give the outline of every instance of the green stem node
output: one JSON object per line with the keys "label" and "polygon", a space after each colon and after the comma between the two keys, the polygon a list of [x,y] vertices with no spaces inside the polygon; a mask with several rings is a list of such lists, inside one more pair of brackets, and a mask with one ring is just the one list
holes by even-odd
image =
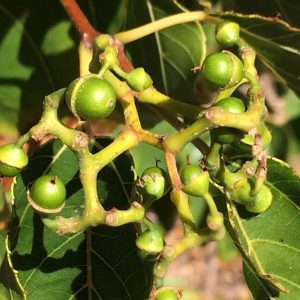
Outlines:
{"label": "green stem node", "polygon": [[105,220],[105,224],[109,226],[115,227],[134,222],[142,222],[145,216],[145,211],[144,207],[137,202],[133,202],[130,208],[126,210],[119,210],[113,209],[110,211],[106,213]]}

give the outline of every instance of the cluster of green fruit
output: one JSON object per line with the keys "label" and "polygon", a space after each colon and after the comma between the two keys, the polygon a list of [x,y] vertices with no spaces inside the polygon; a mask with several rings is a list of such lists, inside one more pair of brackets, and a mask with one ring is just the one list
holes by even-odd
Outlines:
{"label": "cluster of green fruit", "polygon": [[[94,74],[89,74],[76,79],[70,84],[66,91],[65,98],[66,103],[74,115],[81,120],[91,120],[107,118],[113,111],[115,107],[117,95],[115,90],[110,83],[106,81],[99,76]],[[34,182],[28,194],[28,199],[31,206],[39,212],[44,213],[57,213],[62,210],[66,196],[66,189],[60,178],[56,175],[43,175]],[[18,175],[28,164],[28,157],[26,152],[22,146],[17,143],[13,143],[0,146],[0,175],[7,177],[13,177]],[[148,87],[152,84],[152,80],[143,68],[137,68],[126,74],[126,80],[129,86],[135,90],[140,91]]]}
{"label": "cluster of green fruit", "polygon": [[[204,159],[204,168],[190,164],[184,166],[180,172],[181,190],[186,194],[204,199],[209,207],[209,213],[206,220],[209,229],[215,232],[223,228],[223,215],[219,213],[210,194],[210,180],[222,186],[232,200],[245,206],[248,211],[255,213],[260,213],[268,209],[272,201],[272,195],[269,188],[264,182],[264,177],[260,178],[255,173],[260,163],[252,152],[258,138],[262,150],[268,146],[271,140],[271,135],[265,123],[262,119],[259,125],[255,127],[256,131],[254,136],[243,130],[229,126],[213,126],[210,131],[211,141],[210,150]],[[238,115],[245,118],[251,104],[251,100],[243,100],[232,96],[232,92],[245,78],[244,64],[238,56],[227,50],[208,55],[203,63],[202,70],[204,77],[209,84],[223,91],[229,91],[227,96],[216,100],[212,106],[222,112]],[[91,74],[83,76],[73,81],[66,90],[64,97],[67,105],[76,118],[80,120],[91,120],[107,118],[113,111],[116,104],[117,92],[111,84],[101,76],[102,68],[99,75]],[[57,213],[63,208],[66,197],[66,188],[57,175],[45,174],[33,182],[28,193],[29,204],[37,211],[44,214]],[[142,205],[147,209],[158,199],[162,198],[170,189],[169,179],[167,174],[161,167],[155,166],[145,170],[136,182],[136,191]],[[115,48],[105,44],[103,58],[102,67],[110,68],[122,78],[134,92],[140,92],[152,86],[152,80],[143,68],[137,68],[127,73],[118,68]],[[28,157],[21,142],[0,147],[0,175],[5,176],[16,176],[28,165]],[[164,248],[164,239],[163,232],[149,222],[145,221],[146,229],[139,234],[136,240],[136,244],[139,249],[148,255],[158,255],[162,253]],[[223,22],[216,28],[216,38],[219,43],[227,47],[240,46],[239,27],[236,23],[228,22]],[[177,291],[171,288],[164,287],[157,290],[154,296],[154,300],[179,299],[180,295]],[[232,160],[226,163],[223,156],[227,148],[234,149],[240,157],[244,155],[244,161]],[[246,159],[250,154],[251,160]]]}
{"label": "cluster of green fruit", "polygon": [[[211,141],[210,153],[206,156],[206,164],[214,180],[222,185],[229,193],[233,201],[243,204],[249,212],[260,213],[268,209],[272,201],[272,194],[269,188],[261,180],[256,178],[253,170],[259,166],[254,156],[252,161],[244,162],[243,166],[236,162],[232,161],[231,165],[235,164],[240,165],[240,167],[231,172],[224,162],[224,160],[220,161],[220,155],[222,155],[224,149],[228,148],[237,155],[251,155],[253,151],[252,147],[255,143],[255,137],[259,137],[259,144],[262,151],[271,143],[271,133],[262,119],[256,129],[255,135],[253,136],[238,129],[222,126],[215,128],[210,131]],[[228,50],[211,54],[205,60],[202,67],[204,78],[213,86],[225,90],[229,90],[233,87],[239,85],[245,77],[247,73],[240,58]],[[239,28],[238,24],[231,22],[222,22],[216,28],[216,40],[222,45],[228,47],[235,46],[239,46],[241,42],[239,34]],[[231,96],[219,99],[212,105],[228,112],[233,114],[238,114],[247,119],[246,111],[251,105],[250,101]],[[248,169],[246,167],[251,165],[251,173],[247,174]]]}

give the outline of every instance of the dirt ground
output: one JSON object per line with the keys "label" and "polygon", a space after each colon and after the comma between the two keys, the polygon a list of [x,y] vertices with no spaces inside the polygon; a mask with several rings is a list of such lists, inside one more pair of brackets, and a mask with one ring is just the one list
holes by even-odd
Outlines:
{"label": "dirt ground", "polygon": [[[237,254],[229,260],[223,261],[218,258],[217,242],[210,242],[205,245],[193,249],[181,255],[170,265],[166,278],[166,282],[174,282],[178,283],[178,286],[182,286],[185,292],[185,289],[194,291],[192,300],[250,300],[252,297],[248,289],[243,276],[242,265],[242,260]],[[179,224],[166,235],[166,242],[170,245],[180,238],[182,232]]]}

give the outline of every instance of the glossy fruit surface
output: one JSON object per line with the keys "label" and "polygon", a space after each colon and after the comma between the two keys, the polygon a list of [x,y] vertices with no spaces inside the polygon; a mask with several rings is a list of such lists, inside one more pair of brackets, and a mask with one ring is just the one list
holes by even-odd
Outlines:
{"label": "glossy fruit surface", "polygon": [[139,235],[136,240],[136,244],[139,249],[147,253],[151,254],[155,254],[160,253],[163,249],[164,245],[164,241],[162,232],[159,230],[153,230],[148,229]]}
{"label": "glossy fruit surface", "polygon": [[215,103],[214,106],[220,107],[226,111],[233,113],[241,113],[245,112],[246,108],[244,103],[241,99],[234,97],[226,97],[228,98],[224,98]]}
{"label": "glossy fruit surface", "polygon": [[142,91],[145,89],[146,89],[151,86],[153,82],[150,76],[145,72],[144,68],[142,68],[141,67],[133,70],[127,74],[126,81],[131,88],[136,91]]}
{"label": "glossy fruit surface", "polygon": [[140,178],[139,179],[137,186],[138,192],[142,195],[143,199],[143,201],[154,200],[160,199],[168,190],[169,189],[169,185],[166,173],[164,170],[156,166],[154,167],[150,167],[144,170]]}
{"label": "glossy fruit surface", "polygon": [[246,204],[245,203],[245,208],[250,212],[257,213],[261,213],[265,211],[271,206],[272,200],[272,194],[269,188],[265,185],[262,186],[262,187],[255,197],[253,197],[253,201]]}
{"label": "glossy fruit surface", "polygon": [[228,51],[221,51],[223,52],[213,53],[206,57],[203,63],[202,69],[204,77],[210,84],[216,87],[224,88],[228,88],[233,86],[240,82],[243,77],[243,65],[241,61],[237,56],[232,53]]}
{"label": "glossy fruit surface", "polygon": [[238,42],[239,38],[239,34],[240,28],[238,24],[234,22],[222,22],[216,26],[216,30],[215,34],[217,42],[225,46],[233,46]]}
{"label": "glossy fruit surface", "polygon": [[201,196],[208,192],[209,186],[209,174],[207,171],[203,171],[198,165],[187,165],[180,171],[180,176],[183,186],[182,190],[188,194],[192,195],[193,196]]}
{"label": "glossy fruit surface", "polygon": [[98,76],[93,74],[88,74],[90,75],[83,76],[73,81],[70,85],[67,90],[66,97],[66,102],[68,106],[75,116],[88,120],[91,119],[102,119],[108,117],[113,111],[115,107],[116,101],[116,93],[112,85]]}
{"label": "glossy fruit surface", "polygon": [[154,298],[154,300],[176,300],[180,299],[178,293],[175,288],[169,287],[163,287],[156,291]]}
{"label": "glossy fruit surface", "polygon": [[28,163],[28,157],[24,149],[23,148],[11,143],[12,144],[7,144],[0,147],[0,175],[4,176],[11,177],[18,175],[21,171]]}
{"label": "glossy fruit surface", "polygon": [[61,180],[57,176],[51,175],[43,175],[36,180],[31,187],[29,194],[30,198],[30,204],[36,209],[41,212],[49,213],[52,212],[57,212],[61,210],[64,205],[64,202],[66,198],[66,190],[65,186]]}

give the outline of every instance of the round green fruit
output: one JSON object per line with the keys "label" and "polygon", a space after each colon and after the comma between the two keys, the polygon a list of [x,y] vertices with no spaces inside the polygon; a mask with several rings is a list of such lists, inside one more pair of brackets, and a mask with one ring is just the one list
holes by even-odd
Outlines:
{"label": "round green fruit", "polygon": [[128,73],[126,77],[126,81],[130,87],[134,90],[139,92],[144,90],[148,88],[152,85],[153,82],[151,78],[148,73],[145,72],[144,68],[140,68],[142,67],[138,68],[137,68]]}
{"label": "round green fruit", "polygon": [[179,294],[177,290],[171,287],[163,287],[156,291],[156,292],[154,296],[154,300],[176,300],[180,299]]}
{"label": "round green fruit", "polygon": [[272,200],[272,194],[269,188],[265,185],[263,185],[259,192],[256,195],[250,203],[245,204],[245,208],[250,212],[255,213],[261,213],[265,211],[271,206]]}
{"label": "round green fruit", "polygon": [[183,186],[182,190],[186,193],[191,195],[193,196],[200,197],[207,193],[209,189],[209,174],[207,171],[203,171],[198,165],[187,165],[180,171],[180,176]]}
{"label": "round green fruit", "polygon": [[66,190],[65,186],[61,180],[57,176],[51,175],[44,175],[35,180],[29,192],[28,197],[29,202],[33,208],[42,213],[56,213],[62,210],[65,202],[66,196]]}
{"label": "round green fruit", "polygon": [[156,166],[154,167],[150,167],[144,170],[141,176],[138,181],[137,187],[138,193],[142,195],[143,199],[143,201],[153,201],[159,199],[164,195],[166,194],[169,189],[169,185],[166,173],[164,170]]}
{"label": "round green fruit", "polygon": [[214,106],[220,107],[221,108],[226,111],[233,113],[241,113],[245,112],[246,108],[244,103],[241,99],[234,97],[226,97],[228,98],[224,98],[215,103]]}
{"label": "round green fruit", "polygon": [[202,66],[202,70],[204,77],[212,86],[222,88],[229,88],[237,84],[242,80],[243,76],[243,65],[241,61],[237,56],[232,53],[228,51],[221,51],[223,52],[213,53],[206,57],[204,61]]}
{"label": "round green fruit", "polygon": [[222,45],[229,47],[233,46],[238,42],[239,38],[239,36],[240,28],[238,24],[234,22],[222,22],[217,25],[215,34],[217,42]]}
{"label": "round green fruit", "polygon": [[23,148],[11,143],[12,144],[7,144],[0,147],[0,175],[7,177],[13,177],[17,175],[21,172],[23,168],[25,168],[28,163],[28,157],[24,149]]}
{"label": "round green fruit", "polygon": [[148,254],[156,254],[160,253],[163,249],[164,245],[164,241],[162,232],[158,230],[148,229],[139,235],[136,240],[136,244],[139,249],[147,253]]}
{"label": "round green fruit", "polygon": [[86,120],[101,119],[108,117],[113,111],[115,107],[116,101],[116,93],[112,85],[98,76],[93,74],[89,74],[76,79],[69,86],[66,93],[66,102],[68,106],[75,116]]}
{"label": "round green fruit", "polygon": [[234,183],[232,188],[232,192],[233,200],[238,203],[243,203],[243,204],[251,202],[252,200],[251,192],[252,190],[251,184],[249,183],[248,178],[243,178]]}

